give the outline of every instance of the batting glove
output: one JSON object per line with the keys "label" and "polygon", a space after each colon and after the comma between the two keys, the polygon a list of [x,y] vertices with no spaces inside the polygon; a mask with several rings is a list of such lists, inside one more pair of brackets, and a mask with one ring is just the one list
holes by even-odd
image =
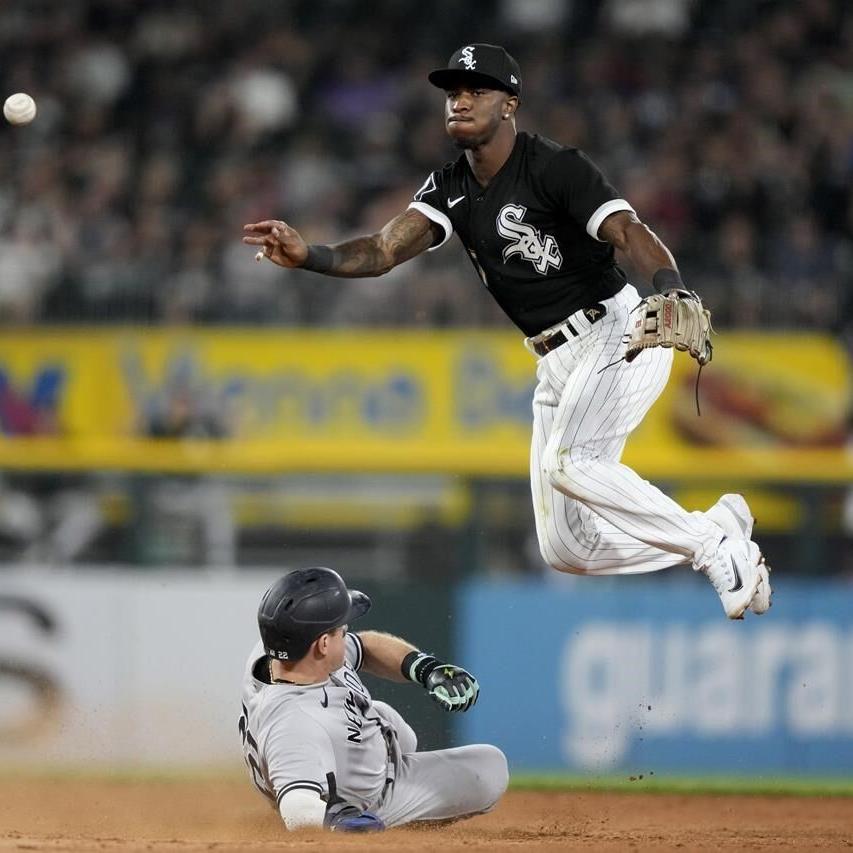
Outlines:
{"label": "batting glove", "polygon": [[471,708],[476,703],[479,693],[479,684],[474,676],[460,667],[442,662],[432,656],[417,652],[411,652],[404,660],[401,668],[404,675],[409,679],[421,684],[429,694],[444,710],[464,712]]}

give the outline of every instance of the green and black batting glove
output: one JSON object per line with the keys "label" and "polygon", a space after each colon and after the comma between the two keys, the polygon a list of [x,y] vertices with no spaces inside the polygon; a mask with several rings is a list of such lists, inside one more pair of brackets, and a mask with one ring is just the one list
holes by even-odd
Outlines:
{"label": "green and black batting glove", "polygon": [[422,685],[433,699],[446,710],[464,712],[471,708],[476,703],[479,693],[479,684],[474,676],[460,667],[442,662],[434,657],[420,652],[414,651],[405,656],[401,666],[401,671],[406,678]]}

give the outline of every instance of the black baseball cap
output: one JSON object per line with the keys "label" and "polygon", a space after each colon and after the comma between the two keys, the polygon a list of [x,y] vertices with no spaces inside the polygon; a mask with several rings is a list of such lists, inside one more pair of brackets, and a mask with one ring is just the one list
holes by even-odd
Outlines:
{"label": "black baseball cap", "polygon": [[471,83],[477,83],[477,77],[484,87],[502,89],[518,97],[521,93],[521,75],[519,66],[515,59],[501,46],[479,43],[464,46],[455,51],[450,58],[446,67],[432,71],[428,76],[429,81],[435,86],[446,90],[462,80]]}

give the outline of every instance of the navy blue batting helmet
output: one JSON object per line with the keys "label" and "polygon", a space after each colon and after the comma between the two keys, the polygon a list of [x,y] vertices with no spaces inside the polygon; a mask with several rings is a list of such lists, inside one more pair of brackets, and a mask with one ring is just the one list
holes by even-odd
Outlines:
{"label": "navy blue batting helmet", "polygon": [[304,657],[314,640],[323,634],[350,622],[366,613],[372,605],[369,597],[360,591],[348,589],[340,575],[331,569],[320,566],[292,571],[275,582],[264,594],[258,610],[258,622],[262,643],[268,655],[275,658],[295,661]]}

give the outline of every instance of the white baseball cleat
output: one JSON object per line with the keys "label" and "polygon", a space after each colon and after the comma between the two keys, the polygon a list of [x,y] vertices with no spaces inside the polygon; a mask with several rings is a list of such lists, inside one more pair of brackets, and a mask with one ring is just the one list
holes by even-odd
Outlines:
{"label": "white baseball cleat", "polygon": [[761,615],[767,612],[770,608],[772,604],[772,590],[769,578],[770,568],[766,563],[762,555],[758,569],[759,573],[759,584],[749,608],[755,615]]}
{"label": "white baseball cleat", "polygon": [[[730,493],[723,496],[704,514],[719,526],[729,538],[751,540],[754,519],[746,501],[741,494]],[[768,611],[772,603],[772,590],[769,578],[770,568],[761,556],[759,568],[759,585],[749,608],[755,615],[762,615]]]}
{"label": "white baseball cleat", "polygon": [[761,579],[759,568],[762,563],[760,551],[754,542],[727,537],[722,540],[709,564],[698,568],[709,579],[719,596],[724,610],[729,619],[741,619],[755,596]]}
{"label": "white baseball cleat", "polygon": [[711,508],[706,511],[705,515],[722,528],[725,534],[730,538],[751,540],[752,534],[754,519],[745,498],[741,494],[729,493],[722,496]]}

